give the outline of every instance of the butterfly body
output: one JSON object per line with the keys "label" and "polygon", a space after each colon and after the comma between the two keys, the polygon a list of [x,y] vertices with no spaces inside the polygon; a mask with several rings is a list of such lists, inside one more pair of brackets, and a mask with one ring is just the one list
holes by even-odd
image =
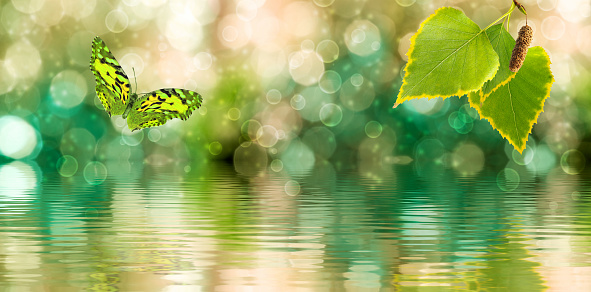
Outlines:
{"label": "butterfly body", "polygon": [[121,115],[127,122],[129,129],[133,131],[139,129],[162,125],[172,118],[188,119],[194,109],[199,108],[202,102],[202,98],[198,93],[184,89],[170,88],[161,89],[139,96],[131,91],[129,79],[115,58],[100,37],[96,37],[93,41],[90,67],[96,79],[96,92],[106,111],[110,115]]}

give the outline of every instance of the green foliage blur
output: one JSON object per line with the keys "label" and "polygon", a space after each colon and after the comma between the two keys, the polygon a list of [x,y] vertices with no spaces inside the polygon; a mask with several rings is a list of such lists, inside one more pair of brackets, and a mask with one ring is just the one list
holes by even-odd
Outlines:
{"label": "green foliage blur", "polygon": [[[483,27],[507,11],[512,1],[325,1],[195,1],[133,0],[111,1],[84,0],[44,1],[13,1],[2,1],[0,8],[0,154],[1,160],[28,159],[68,177],[74,175],[93,162],[109,170],[141,163],[153,165],[204,163],[210,160],[231,160],[239,173],[253,175],[270,167],[273,171],[308,172],[317,164],[327,160],[338,169],[357,167],[379,171],[392,165],[414,163],[418,172],[433,165],[456,169],[460,175],[474,175],[486,167],[501,168],[515,163],[537,173],[547,173],[563,161],[578,163],[591,151],[586,139],[589,122],[585,100],[586,87],[581,85],[590,76],[584,67],[588,64],[591,50],[589,16],[569,4],[527,3],[528,23],[535,29],[533,45],[542,45],[551,56],[556,83],[541,115],[530,136],[527,149],[520,155],[467,105],[466,97],[412,101],[392,109],[400,87],[410,38],[423,20],[441,6],[453,5]],[[143,93],[165,87],[185,88],[199,92],[204,98],[203,106],[187,121],[173,120],[163,126],[130,133],[121,117],[108,118],[94,91],[95,81],[89,67],[91,41],[97,35],[103,38],[130,78],[137,78],[137,93]],[[514,36],[526,19],[517,12],[511,19],[511,32]]]}

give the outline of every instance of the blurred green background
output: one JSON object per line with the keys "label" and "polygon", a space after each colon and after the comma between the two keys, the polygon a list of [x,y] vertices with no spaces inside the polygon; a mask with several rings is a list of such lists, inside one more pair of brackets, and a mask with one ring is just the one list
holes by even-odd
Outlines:
{"label": "blurred green background", "polygon": [[[586,159],[591,153],[588,87],[591,46],[591,0],[524,0],[534,32],[533,45],[542,45],[551,57],[555,84],[522,155],[517,152],[467,105],[466,97],[410,101],[392,110],[401,82],[410,40],[422,21],[442,5],[459,8],[483,28],[508,10],[512,1],[320,0],[308,1],[222,0],[0,0],[0,243],[0,291],[81,291],[190,291],[283,290],[388,291],[497,290],[501,291],[590,290],[589,208],[591,200]],[[104,40],[131,79],[136,72],[139,94],[168,86],[198,91],[205,101],[188,121],[172,120],[162,126],[130,133],[121,116],[109,118],[95,94],[95,79],[89,68],[92,39],[98,35]],[[511,16],[510,31],[514,37],[525,19],[518,11]]]}
{"label": "blurred green background", "polygon": [[[556,82],[528,142],[527,148],[521,156],[468,105],[465,97],[410,101],[392,110],[404,72],[410,38],[423,20],[441,6],[452,6],[462,10],[483,28],[508,10],[512,1],[417,1],[413,0],[377,1],[344,0],[282,1],[247,0],[239,1],[130,0],[114,1],[82,0],[3,0],[0,9],[0,156],[2,160],[23,159],[35,160],[44,169],[56,169],[65,177],[76,175],[91,166],[101,176],[131,168],[136,164],[181,166],[188,172],[193,164],[216,160],[232,161],[238,174],[255,175],[262,170],[308,172],[319,162],[330,161],[337,170],[355,166],[371,175],[396,164],[414,163],[418,171],[436,166],[455,169],[460,175],[474,175],[487,167],[502,168],[509,164],[520,165],[535,173],[543,174],[560,165],[566,173],[581,173],[591,148],[586,139],[591,120],[586,110],[590,105],[587,99],[591,45],[590,1],[524,0],[534,32],[533,46],[542,45],[550,54]],[[95,94],[95,82],[89,67],[92,39],[98,35],[105,41],[131,79],[135,68],[139,94],[168,86],[198,91],[204,98],[203,106],[186,122],[174,119],[163,126],[130,133],[121,116],[109,118]],[[511,17],[510,30],[513,36],[526,19],[518,12]]]}

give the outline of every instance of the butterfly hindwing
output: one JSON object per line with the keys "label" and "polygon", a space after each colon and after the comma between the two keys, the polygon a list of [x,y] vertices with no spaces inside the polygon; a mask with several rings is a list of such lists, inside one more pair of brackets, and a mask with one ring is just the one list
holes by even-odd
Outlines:
{"label": "butterfly hindwing", "polygon": [[96,37],[93,41],[90,68],[96,79],[96,92],[109,115],[123,115],[123,118],[127,118],[128,127],[132,130],[136,130],[161,125],[174,118],[187,119],[193,111],[201,106],[202,98],[198,93],[189,90],[170,88],[157,90],[144,95],[138,98],[137,94],[131,92],[129,79],[113,55],[100,37]]}
{"label": "butterfly hindwing", "polygon": [[198,93],[188,90],[171,88],[157,90],[149,93],[138,98],[130,112],[127,118],[127,122],[129,129],[134,130],[161,125],[173,118],[178,118],[184,120],[188,119],[192,111],[200,107],[202,102],[202,97]]}
{"label": "butterfly hindwing", "polygon": [[96,79],[96,92],[106,111],[110,115],[121,115],[125,110],[126,106],[129,101],[130,82],[127,76],[119,64],[102,39],[98,36],[93,40],[90,67]]}

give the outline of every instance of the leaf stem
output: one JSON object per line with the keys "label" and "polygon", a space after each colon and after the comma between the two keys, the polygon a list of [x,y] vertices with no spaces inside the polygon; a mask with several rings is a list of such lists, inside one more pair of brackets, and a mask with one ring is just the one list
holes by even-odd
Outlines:
{"label": "leaf stem", "polygon": [[[506,18],[507,22],[507,29],[505,30],[509,31],[510,19],[511,15],[510,15]],[[511,10],[515,9],[516,6],[515,3],[514,1],[511,5],[510,11]]]}
{"label": "leaf stem", "polygon": [[502,20],[506,17],[510,17],[511,14],[515,8],[516,7],[514,3],[513,3],[511,7],[508,12],[507,12],[502,16],[490,24],[485,28],[482,30],[486,30],[498,22]]}

